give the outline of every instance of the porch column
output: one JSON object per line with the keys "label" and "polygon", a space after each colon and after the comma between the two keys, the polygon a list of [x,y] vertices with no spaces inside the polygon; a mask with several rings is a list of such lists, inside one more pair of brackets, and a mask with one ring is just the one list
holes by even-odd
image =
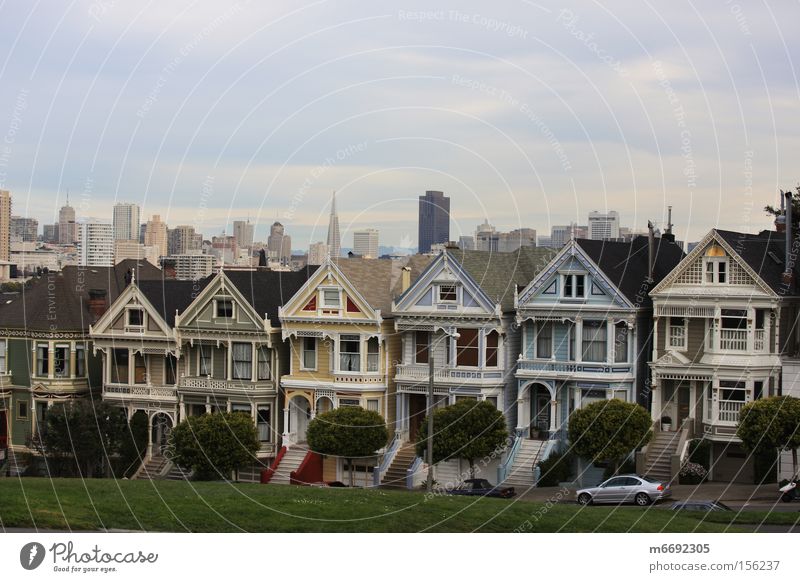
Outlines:
{"label": "porch column", "polygon": [[289,416],[288,399],[284,408],[283,413],[284,435],[288,435],[290,427],[289,426]]}
{"label": "porch column", "polygon": [[611,365],[614,361],[616,348],[616,341],[614,321],[612,317],[606,319],[607,333],[607,347],[606,362]]}
{"label": "porch column", "polygon": [[711,387],[712,393],[712,401],[711,422],[715,423],[719,421],[719,380],[716,374],[712,377],[712,383]]}
{"label": "porch column", "polygon": [[186,408],[183,394],[181,394],[179,398],[179,410],[180,420],[182,420],[186,418]]}
{"label": "porch column", "polygon": [[55,368],[55,353],[54,346],[53,342],[48,342],[48,378],[54,378]]}
{"label": "porch column", "polygon": [[576,410],[582,408],[581,401],[581,388],[578,386],[574,386],[573,389],[573,396],[575,404],[575,408]]}
{"label": "porch column", "polygon": [[558,428],[558,400],[555,398],[551,398],[550,405],[550,425],[549,430],[552,435]]}
{"label": "porch column", "polygon": [[135,372],[135,358],[134,351],[130,348],[128,348],[128,363],[127,367],[128,377],[127,384],[134,384]]}
{"label": "porch column", "polygon": [[226,376],[226,380],[231,382],[232,378],[232,341],[228,340],[227,345],[226,362],[227,360],[226,372],[227,372]]}
{"label": "porch column", "polygon": [[517,403],[517,414],[518,420],[517,425],[517,432],[523,436],[529,436],[529,428],[530,420],[526,417],[528,416],[526,411],[525,402],[524,398],[518,396]]}
{"label": "porch column", "polygon": [[147,456],[152,456],[153,452],[152,431],[152,424],[153,416],[151,413],[147,413],[148,415],[148,422],[147,437],[148,441],[147,448]]}
{"label": "porch column", "polygon": [[257,345],[254,340],[251,344],[251,381],[255,382],[258,378],[258,369],[259,353],[257,350]]}
{"label": "porch column", "polygon": [[575,323],[574,330],[575,328],[574,347],[575,362],[582,362],[582,322],[582,318],[577,316]]}
{"label": "porch column", "polygon": [[70,350],[69,355],[70,353],[69,366],[69,378],[75,378],[76,372],[76,347],[74,342],[70,342]]}
{"label": "porch column", "polygon": [[754,349],[755,321],[755,312],[756,310],[752,307],[747,308],[746,347],[748,353],[753,353]]}
{"label": "porch column", "polygon": [[662,405],[661,400],[661,393],[659,379],[656,375],[653,375],[651,382],[651,416],[654,422],[655,421],[659,420],[661,415],[661,409]]}

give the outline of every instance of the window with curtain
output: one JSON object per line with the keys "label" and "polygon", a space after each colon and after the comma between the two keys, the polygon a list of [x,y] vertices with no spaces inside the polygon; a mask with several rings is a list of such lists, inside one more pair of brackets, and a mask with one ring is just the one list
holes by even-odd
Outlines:
{"label": "window with curtain", "polygon": [[252,378],[252,345],[248,343],[232,343],[232,350],[233,372],[232,376],[234,379],[249,380]]}
{"label": "window with curtain", "polygon": [[607,351],[607,345],[606,322],[594,321],[583,321],[583,336],[582,340],[583,346],[583,361],[592,362],[601,362],[606,361]]}
{"label": "window with curtain", "polygon": [[136,353],[134,356],[134,384],[147,384],[147,367],[145,358],[142,354]]}
{"label": "window with curtain", "polygon": [[340,336],[339,344],[340,358],[340,370],[349,372],[360,371],[360,336],[346,334]]}
{"label": "window with curtain", "polygon": [[212,376],[212,358],[213,348],[209,346],[205,346],[201,344],[198,348],[199,364],[199,376]]}
{"label": "window with curtain", "polygon": [[268,349],[262,346],[258,348],[258,367],[257,372],[258,376],[258,380],[270,380],[270,375],[269,356]]}
{"label": "window with curtain", "polygon": [[76,377],[86,377],[86,350],[84,344],[76,344]]}
{"label": "window with curtain", "polygon": [[616,324],[614,332],[615,332],[615,362],[619,363],[628,361],[628,342],[629,332],[627,324],[622,322]]}
{"label": "window with curtain", "polygon": [[458,329],[460,336],[456,341],[457,349],[456,360],[457,366],[464,366],[477,367],[479,359],[478,329]]}
{"label": "window with curtain", "polygon": [[425,364],[429,363],[429,332],[423,331],[415,331],[415,363],[420,364]]}
{"label": "window with curtain", "polygon": [[368,338],[367,345],[367,371],[372,372],[379,372],[379,342],[377,337]]}
{"label": "window with curtain", "polygon": [[536,343],[536,358],[552,358],[552,347],[553,327],[551,322],[542,322],[537,324]]}
{"label": "window with curtain", "polygon": [[257,412],[257,425],[258,437],[260,442],[269,442],[271,439],[271,409],[270,405],[258,405]]}
{"label": "window with curtain", "polygon": [[54,376],[61,378],[68,377],[70,373],[70,365],[69,361],[70,353],[70,347],[66,344],[56,344],[54,351]]}
{"label": "window with curtain", "polygon": [[302,368],[311,370],[316,369],[317,365],[316,358],[316,338],[310,337],[303,338],[302,367]]}
{"label": "window with curtain", "polygon": [[6,358],[6,348],[7,344],[6,340],[0,340],[0,373],[4,373],[7,369]]}
{"label": "window with curtain", "polygon": [[486,347],[485,349],[486,353],[486,367],[498,367],[498,361],[499,335],[497,331],[493,330],[485,335]]}
{"label": "window with curtain", "polygon": [[177,370],[178,363],[176,357],[170,354],[166,356],[165,361],[165,385],[172,386],[176,384]]}
{"label": "window with curtain", "polygon": [[49,375],[49,347],[47,343],[37,344],[37,361],[36,372],[38,376],[44,377]]}
{"label": "window with curtain", "polygon": [[112,352],[112,363],[111,378],[113,383],[118,383],[127,384],[129,381],[128,373],[129,359],[129,353],[127,349],[114,349]]}

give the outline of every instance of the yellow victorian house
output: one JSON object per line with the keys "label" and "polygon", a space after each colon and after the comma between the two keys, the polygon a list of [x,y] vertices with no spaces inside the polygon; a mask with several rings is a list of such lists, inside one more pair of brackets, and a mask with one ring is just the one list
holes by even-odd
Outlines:
{"label": "yellow victorian house", "polygon": [[[395,332],[391,314],[392,299],[402,292],[430,261],[431,257],[415,256],[399,260],[347,258],[326,261],[279,311],[282,335],[289,345],[289,370],[280,380],[283,402],[283,448],[275,465],[272,483],[289,482],[291,473],[300,467],[308,453],[305,436],[308,424],[317,414],[341,406],[360,406],[380,413],[393,430],[395,421],[394,390],[394,366],[400,355],[400,339]],[[347,468],[341,459],[324,459],[323,480],[336,480]],[[375,459],[362,459],[355,464],[357,478],[370,481]]]}

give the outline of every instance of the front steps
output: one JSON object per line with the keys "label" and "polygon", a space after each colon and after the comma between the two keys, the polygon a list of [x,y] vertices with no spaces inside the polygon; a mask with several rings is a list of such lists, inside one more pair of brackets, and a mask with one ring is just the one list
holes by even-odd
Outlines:
{"label": "front steps", "polygon": [[657,432],[648,446],[646,454],[644,475],[665,482],[669,482],[673,479],[671,463],[671,457],[678,452],[677,447],[681,437],[680,431],[676,432]]}
{"label": "front steps", "polygon": [[381,482],[381,487],[395,489],[407,489],[406,477],[408,469],[416,458],[415,447],[414,443],[407,443],[398,449],[391,464],[385,473]]}
{"label": "front steps", "polygon": [[536,486],[534,470],[535,464],[539,462],[542,453],[547,441],[534,440],[530,439],[523,439],[518,450],[511,467],[503,483],[504,486],[509,486],[514,487],[519,491],[527,490]]}
{"label": "front steps", "polygon": [[269,484],[281,484],[286,485],[290,484],[290,474],[297,470],[308,452],[308,447],[306,443],[298,443],[287,450],[274,472]]}
{"label": "front steps", "polygon": [[133,479],[162,479],[168,471],[168,465],[172,464],[167,458],[160,454],[148,457],[137,472],[134,474]]}

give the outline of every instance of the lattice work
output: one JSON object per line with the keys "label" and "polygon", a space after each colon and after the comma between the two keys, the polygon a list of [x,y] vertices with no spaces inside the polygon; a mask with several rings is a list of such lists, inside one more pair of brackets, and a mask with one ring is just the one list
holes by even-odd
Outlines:
{"label": "lattice work", "polygon": [[730,284],[739,285],[750,285],[754,283],[750,276],[740,264],[733,260],[729,260],[730,280]]}
{"label": "lattice work", "polygon": [[702,260],[695,260],[692,264],[688,265],[682,274],[676,278],[675,284],[682,284],[697,285],[702,284],[703,280]]}

